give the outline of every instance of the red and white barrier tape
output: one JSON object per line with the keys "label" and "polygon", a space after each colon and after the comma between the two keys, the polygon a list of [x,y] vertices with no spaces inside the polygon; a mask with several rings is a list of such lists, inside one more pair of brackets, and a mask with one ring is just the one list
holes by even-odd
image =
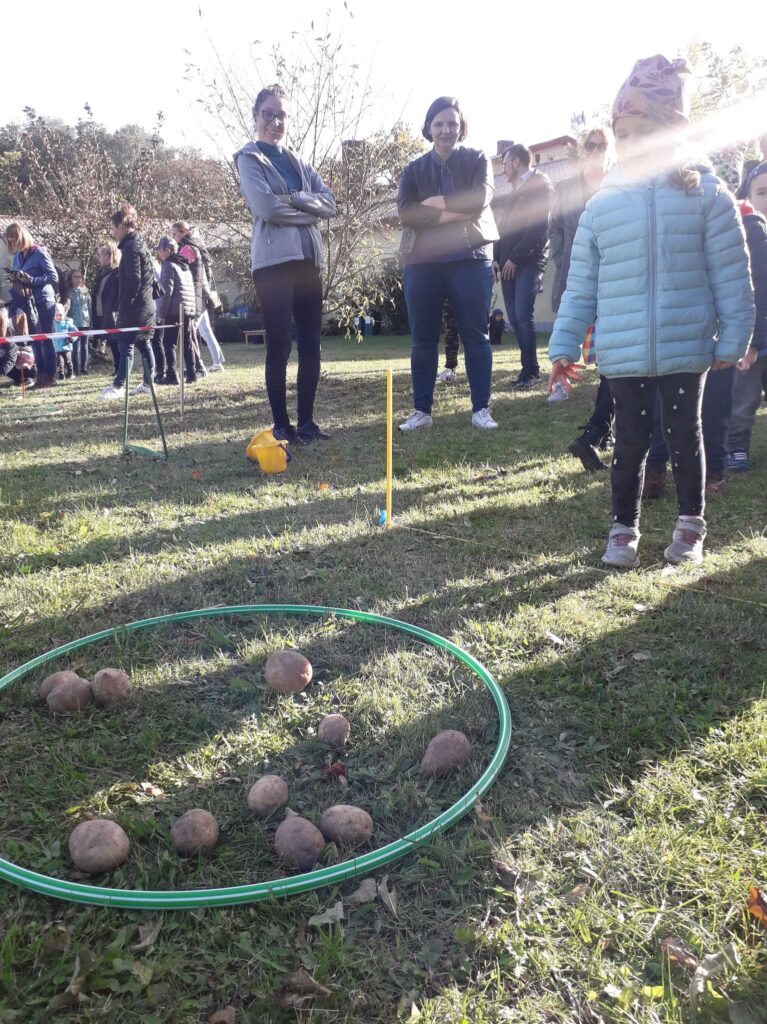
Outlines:
{"label": "red and white barrier tape", "polygon": [[82,337],[128,333],[136,333],[178,328],[179,324],[163,324],[140,327],[101,329],[33,334],[12,337],[8,340],[15,342],[38,341],[68,337]]}

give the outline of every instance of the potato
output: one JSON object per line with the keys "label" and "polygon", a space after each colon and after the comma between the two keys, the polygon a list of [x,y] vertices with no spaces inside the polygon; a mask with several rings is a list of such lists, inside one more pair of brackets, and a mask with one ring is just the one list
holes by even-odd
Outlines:
{"label": "potato", "polygon": [[324,717],[320,723],[318,729],[318,737],[321,741],[330,745],[339,747],[344,745],[350,737],[350,724],[346,718],[340,714],[331,714]]}
{"label": "potato", "polygon": [[326,840],[335,842],[341,845],[356,846],[366,842],[371,838],[373,830],[373,821],[370,815],[365,811],[352,805],[338,804],[327,809],[322,815],[320,821],[320,829]]}
{"label": "potato", "polygon": [[284,779],[277,775],[269,774],[258,779],[250,789],[247,798],[248,807],[257,817],[267,817],[287,802],[288,796],[288,786]]}
{"label": "potato", "polygon": [[46,703],[51,712],[56,715],[64,715],[78,712],[91,703],[92,695],[90,684],[86,680],[76,677],[62,683],[50,691]]}
{"label": "potato", "polygon": [[97,704],[103,706],[118,703],[127,699],[131,692],[131,684],[128,676],[119,669],[111,668],[105,668],[100,670],[95,674],[91,683],[94,698]]}
{"label": "potato", "polygon": [[39,691],[39,696],[42,701],[46,701],[51,691],[64,683],[81,678],[77,673],[67,670],[62,670],[47,676],[41,685]]}
{"label": "potato", "polygon": [[312,869],[321,856],[325,844],[321,831],[308,820],[291,812],[280,825],[275,833],[274,846],[279,856],[286,864],[303,872]]}
{"label": "potato", "polygon": [[466,737],[462,732],[455,730],[445,730],[433,738],[429,744],[421,763],[421,769],[424,774],[430,777],[444,775],[459,769],[467,763],[471,755],[471,745]]}
{"label": "potato", "polygon": [[282,693],[290,693],[302,691],[309,683],[312,677],[312,665],[298,650],[284,650],[271,655],[266,662],[265,671],[266,684],[272,689]]}
{"label": "potato", "polygon": [[130,843],[125,831],[115,822],[105,819],[95,819],[80,823],[71,833],[68,842],[70,855],[76,867],[83,872],[94,873],[109,871],[122,864],[128,856]]}
{"label": "potato", "polygon": [[175,821],[171,829],[171,840],[175,849],[180,855],[185,856],[208,852],[215,847],[219,837],[219,827],[217,821],[211,813],[203,809],[196,808],[188,811]]}

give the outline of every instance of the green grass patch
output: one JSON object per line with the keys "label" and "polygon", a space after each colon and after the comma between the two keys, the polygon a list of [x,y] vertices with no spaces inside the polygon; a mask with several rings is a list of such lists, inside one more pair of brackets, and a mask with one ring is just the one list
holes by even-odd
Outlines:
{"label": "green grass patch", "polygon": [[[0,886],[0,1024],[60,1020],[191,1024],[231,1006],[238,1022],[290,1021],[566,1024],[765,1024],[765,931],[746,910],[749,886],[767,884],[767,794],[764,414],[755,427],[754,469],[710,502],[707,561],[700,568],[668,569],[661,558],[676,516],[670,495],[645,506],[641,571],[608,574],[599,561],[610,519],[608,474],[587,477],[565,451],[594,398],[594,376],[568,402],[549,407],[540,392],[514,393],[517,356],[508,344],[495,353],[494,408],[501,430],[472,432],[466,380],[438,391],[433,431],[395,438],[395,529],[381,530],[375,513],[384,503],[385,367],[394,366],[396,417],[410,412],[408,339],[325,342],[317,416],[332,440],[296,452],[286,474],[264,478],[243,456],[249,437],[269,424],[261,350],[227,347],[227,371],[189,389],[183,423],[174,389],[160,389],[171,459],[167,464],[120,453],[121,404],[95,401],[107,379],[93,375],[21,401],[0,390],[2,669],[75,638],[135,619],[217,605],[284,603],[345,606],[395,616],[451,638],[479,658],[502,684],[512,709],[512,747],[505,769],[480,806],[447,833],[377,875],[365,901],[351,898],[359,882],[255,906],[153,915],[68,904]],[[226,616],[120,636],[73,654],[84,676],[110,663],[131,673],[135,694],[126,706],[55,722],[35,696],[45,668],[0,694],[0,854],[61,879],[76,877],[67,852],[67,834],[88,815],[112,816],[131,834],[132,852],[123,868],[94,882],[125,888],[198,888],[268,880],[283,874],[271,851],[276,820],[256,823],[246,811],[246,788],[263,771],[285,773],[292,807],[314,820],[333,802],[357,802],[372,814],[379,846],[434,818],[479,776],[496,746],[497,716],[488,691],[452,658],[393,631],[344,621]],[[417,767],[429,738],[441,728],[460,728],[473,740],[473,761],[458,777],[426,783]],[[222,824],[221,843],[209,858],[182,860],[167,842],[172,820],[192,806],[208,807]],[[284,645],[302,648],[316,667],[312,685],[298,696],[275,696],[263,683],[264,660]],[[329,751],[315,736],[320,717],[338,710],[352,720],[352,741],[343,752]],[[137,443],[155,444],[154,413],[143,398],[134,402],[130,428]],[[325,925],[309,920],[340,904],[343,918]],[[695,976],[695,964],[717,954],[710,977]],[[327,769],[338,759],[348,767],[348,787]],[[324,864],[344,856],[330,845]]]}

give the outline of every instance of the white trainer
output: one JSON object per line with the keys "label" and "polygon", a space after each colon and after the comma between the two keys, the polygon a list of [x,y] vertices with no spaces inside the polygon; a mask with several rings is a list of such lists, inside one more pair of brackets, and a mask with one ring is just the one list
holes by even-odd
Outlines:
{"label": "white trainer", "polygon": [[104,389],[99,396],[99,400],[108,400],[121,398],[124,392],[122,387],[118,388],[114,387],[114,385],[110,385]]}
{"label": "white trainer", "polygon": [[413,431],[424,428],[430,428],[434,425],[431,415],[422,412],[418,410],[414,410],[410,415],[403,423],[399,424],[399,430],[405,432]]}
{"label": "white trainer", "polygon": [[551,394],[547,398],[548,403],[555,403],[569,400],[570,396],[562,381],[557,381],[552,390]]}
{"label": "white trainer", "polygon": [[210,373],[223,372],[225,368],[223,364],[214,364],[210,366],[209,371]]}
{"label": "white trainer", "polygon": [[456,383],[457,377],[455,370],[450,368],[446,368],[437,375],[436,381],[443,384],[452,383]]}
{"label": "white trainer", "polygon": [[483,408],[472,414],[472,425],[477,428],[481,429],[490,430],[497,429],[498,425],[491,415],[489,408]]}
{"label": "white trainer", "polygon": [[608,544],[602,559],[603,564],[624,568],[638,567],[640,563],[637,551],[640,538],[640,531],[636,528],[630,528],[616,522],[611,528],[608,538]]}
{"label": "white trainer", "polygon": [[151,394],[151,389],[146,383],[142,383],[142,384],[134,388],[130,392],[131,396],[138,396],[146,394]]}

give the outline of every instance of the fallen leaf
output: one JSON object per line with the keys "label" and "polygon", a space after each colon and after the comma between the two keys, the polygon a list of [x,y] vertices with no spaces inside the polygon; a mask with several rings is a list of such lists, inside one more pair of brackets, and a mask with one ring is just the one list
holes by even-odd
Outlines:
{"label": "fallen leaf", "polygon": [[215,1012],[207,1018],[207,1024],[235,1024],[236,1020],[236,1013],[235,1008],[231,1006],[228,1006],[223,1009]]}
{"label": "fallen leaf", "polygon": [[398,919],[398,915],[396,903],[395,890],[393,889],[389,890],[387,886],[388,875],[384,875],[378,882],[378,895],[386,909],[390,912],[395,919]]}
{"label": "fallen leaf", "polygon": [[339,901],[332,907],[320,914],[310,917],[308,923],[310,926],[319,927],[339,923],[344,917],[343,903]]}
{"label": "fallen leaf", "polygon": [[749,914],[755,918],[763,926],[767,927],[767,899],[758,887],[753,886],[749,888],[748,902],[747,905]]}
{"label": "fallen leaf", "polygon": [[142,782],[141,787],[142,791],[156,798],[164,798],[166,795],[162,789],[149,782]]}
{"label": "fallen leaf", "polygon": [[637,661],[647,661],[652,659],[652,653],[645,651],[637,651],[632,654],[632,658]]}
{"label": "fallen leaf", "polygon": [[698,966],[699,960],[692,950],[680,939],[672,937],[665,937],[659,944],[661,953],[671,961],[676,962],[686,968],[694,970]]}
{"label": "fallen leaf", "polygon": [[336,762],[327,767],[325,774],[330,778],[336,778],[343,782],[346,782],[348,778],[348,770],[346,765],[340,762]]}
{"label": "fallen leaf", "polygon": [[502,885],[510,891],[514,890],[519,876],[517,872],[507,863],[498,859],[492,859],[491,863]]}
{"label": "fallen leaf", "polygon": [[373,878],[367,878],[362,881],[357,889],[347,899],[347,903],[355,905],[367,903],[375,901],[378,891],[376,880]]}
{"label": "fallen leaf", "polygon": [[326,490],[330,488],[330,484],[325,482],[322,482],[318,484],[318,490]]}
{"label": "fallen leaf", "polygon": [[585,882],[578,884],[563,897],[565,902],[573,905],[582,902],[586,897],[590,890],[590,884]]}
{"label": "fallen leaf", "polygon": [[697,1008],[697,1004],[700,997],[705,991],[708,980],[725,972],[728,968],[732,969],[738,966],[739,959],[735,945],[731,942],[722,950],[713,954],[708,954],[699,962],[690,984],[689,997],[694,1012]]}
{"label": "fallen leaf", "polygon": [[281,984],[275,991],[277,1000],[284,1008],[294,1006],[316,997],[324,997],[332,994],[331,990],[318,983],[306,970],[300,967],[297,971],[285,976]]}
{"label": "fallen leaf", "polygon": [[557,646],[563,646],[566,642],[558,636],[552,632],[546,631],[544,635],[546,640],[548,640],[552,645]]}
{"label": "fallen leaf", "polygon": [[136,953],[146,952],[152,948],[158,936],[162,926],[162,916],[155,919],[150,919],[146,923],[139,925],[139,942],[129,947],[131,952]]}
{"label": "fallen leaf", "polygon": [[203,473],[199,470],[193,470],[191,473],[191,478],[195,480],[199,481],[203,479]]}

